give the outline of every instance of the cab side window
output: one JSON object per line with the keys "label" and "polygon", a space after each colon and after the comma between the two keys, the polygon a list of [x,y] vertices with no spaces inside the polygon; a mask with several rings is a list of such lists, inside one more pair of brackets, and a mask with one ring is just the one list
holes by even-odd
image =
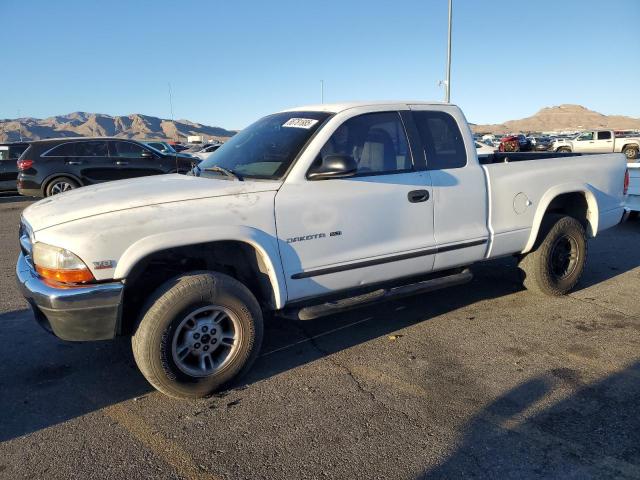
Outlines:
{"label": "cab side window", "polygon": [[129,142],[119,142],[117,141],[112,143],[113,148],[112,151],[112,156],[128,158],[142,158],[142,152],[146,150],[140,145]]}
{"label": "cab side window", "polygon": [[351,118],[342,124],[333,134],[321,150],[320,155],[323,158],[329,155],[341,155],[353,157],[358,166],[357,175],[361,176],[397,173],[411,171],[413,166],[405,130],[400,115],[396,112],[382,112],[366,114]]}
{"label": "cab side window", "polygon": [[89,141],[87,142],[78,142],[75,147],[75,156],[84,157],[107,157],[108,155],[107,143],[103,141]]}
{"label": "cab side window", "polygon": [[600,140],[610,140],[611,138],[611,132],[607,131],[602,131],[597,133],[597,139]]}
{"label": "cab side window", "polygon": [[435,111],[414,111],[413,115],[420,138],[425,151],[428,170],[460,168],[466,166],[467,158],[463,137],[454,118],[445,112]]}
{"label": "cab side window", "polygon": [[579,141],[589,141],[593,140],[594,136],[593,132],[587,132],[582,134],[576,139]]}

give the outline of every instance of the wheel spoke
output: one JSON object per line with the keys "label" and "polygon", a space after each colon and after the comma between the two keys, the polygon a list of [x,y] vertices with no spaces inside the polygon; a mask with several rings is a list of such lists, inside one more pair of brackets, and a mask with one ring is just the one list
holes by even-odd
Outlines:
{"label": "wheel spoke", "polygon": [[221,338],[220,343],[221,344],[225,346],[230,347],[234,346],[235,342],[235,338],[234,336],[230,334],[226,334]]}
{"label": "wheel spoke", "polygon": [[177,352],[177,355],[180,360],[184,360],[187,356],[189,353],[189,348],[186,346],[182,346],[181,348],[180,346]]}
{"label": "wheel spoke", "polygon": [[203,355],[200,358],[200,368],[204,374],[214,369],[214,363],[210,354],[208,353]]}
{"label": "wheel spoke", "polygon": [[219,324],[226,316],[224,312],[222,311],[218,311],[214,313],[214,314],[211,318],[212,322],[216,324]]}

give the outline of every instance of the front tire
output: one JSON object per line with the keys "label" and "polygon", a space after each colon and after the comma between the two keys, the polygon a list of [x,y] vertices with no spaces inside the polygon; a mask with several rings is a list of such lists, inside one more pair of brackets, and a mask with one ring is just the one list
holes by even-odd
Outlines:
{"label": "front tire", "polygon": [[198,398],[206,396],[247,371],[256,359],[262,342],[263,324],[261,309],[256,299],[244,285],[233,278],[220,273],[210,272],[197,272],[176,277],[163,284],[152,296],[132,338],[132,348],[137,365],[149,383],[162,393],[175,398]]}
{"label": "front tire", "polygon": [[571,149],[568,147],[559,147],[556,151],[556,152],[563,153],[571,153]]}
{"label": "front tire", "polygon": [[561,296],[572,290],[581,278],[586,261],[587,253],[587,240],[584,228],[580,222],[572,217],[553,214],[547,216],[543,222],[534,250],[524,256],[520,261],[518,266],[522,273],[524,286],[529,290],[550,296]]}

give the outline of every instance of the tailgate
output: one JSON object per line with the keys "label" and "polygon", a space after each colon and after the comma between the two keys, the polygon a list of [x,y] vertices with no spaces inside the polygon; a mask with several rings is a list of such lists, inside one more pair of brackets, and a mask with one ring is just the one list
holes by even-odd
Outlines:
{"label": "tailgate", "polygon": [[632,164],[627,164],[629,170],[630,178],[630,182],[629,187],[628,194],[633,195],[640,195],[640,163],[636,163]]}

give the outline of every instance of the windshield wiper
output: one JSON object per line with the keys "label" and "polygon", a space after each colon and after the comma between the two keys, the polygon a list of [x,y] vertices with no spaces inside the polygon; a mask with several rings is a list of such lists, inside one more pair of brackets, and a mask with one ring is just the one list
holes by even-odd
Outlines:
{"label": "windshield wiper", "polygon": [[207,171],[220,172],[230,177],[232,177],[238,180],[238,181],[242,181],[244,180],[241,175],[230,169],[218,166],[211,166],[213,167],[208,167],[200,170],[205,171]]}

